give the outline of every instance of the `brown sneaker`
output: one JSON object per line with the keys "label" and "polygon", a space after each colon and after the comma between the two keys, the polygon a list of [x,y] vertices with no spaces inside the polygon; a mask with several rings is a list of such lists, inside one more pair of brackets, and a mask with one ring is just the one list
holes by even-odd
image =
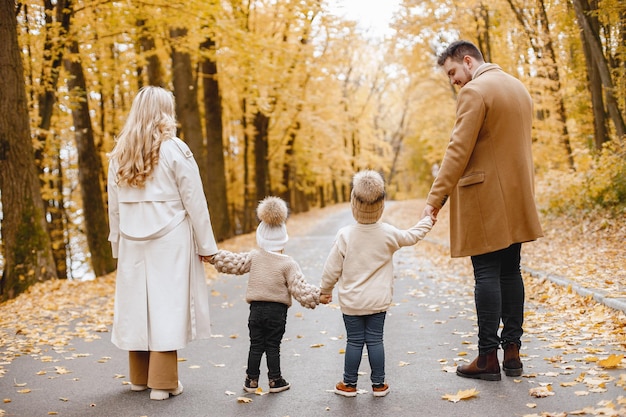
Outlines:
{"label": "brown sneaker", "polygon": [[374,396],[377,397],[381,397],[386,396],[389,392],[389,388],[388,384],[384,383],[380,384],[378,384],[372,385],[372,391]]}
{"label": "brown sneaker", "polygon": [[466,378],[470,378],[491,381],[501,381],[501,373],[500,366],[497,355],[497,349],[495,349],[485,355],[480,355],[471,363],[468,365],[457,366],[456,375]]}
{"label": "brown sneaker", "polygon": [[341,382],[337,383],[334,392],[339,395],[341,395],[347,397],[355,397],[357,394],[357,390],[356,385],[350,384],[345,384],[342,380]]}

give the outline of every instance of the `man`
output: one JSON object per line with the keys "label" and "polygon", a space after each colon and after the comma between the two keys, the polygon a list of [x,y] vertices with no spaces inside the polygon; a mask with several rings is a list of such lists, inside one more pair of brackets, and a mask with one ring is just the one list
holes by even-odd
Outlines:
{"label": "man", "polygon": [[[521,243],[541,238],[542,232],[534,199],[534,177],[531,144],[532,100],[523,84],[494,64],[484,62],[481,52],[472,43],[460,40],[451,44],[438,58],[438,64],[443,67],[452,84],[460,87],[457,102],[457,119],[440,168],[429,193],[423,214],[435,217],[450,196],[450,240],[452,257],[470,256],[473,264],[475,283],[475,299],[478,321],[478,356],[471,364],[457,367],[457,376],[497,381],[502,379],[497,353],[500,345],[504,351],[503,368],[507,376],[521,376],[522,364],[519,357],[521,342],[524,307],[524,286],[520,270]],[[500,320],[504,327],[498,336]]]}

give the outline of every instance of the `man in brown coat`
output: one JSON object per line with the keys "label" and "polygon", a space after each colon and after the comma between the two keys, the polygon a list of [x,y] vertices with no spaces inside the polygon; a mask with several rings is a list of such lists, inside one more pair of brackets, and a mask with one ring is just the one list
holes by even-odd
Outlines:
{"label": "man in brown coat", "polygon": [[[534,178],[531,145],[532,104],[531,97],[522,83],[494,64],[484,62],[482,55],[476,46],[466,41],[458,41],[451,44],[438,58],[438,64],[443,67],[452,84],[460,87],[457,102],[457,119],[439,171],[429,193],[423,215],[435,217],[450,196],[450,240],[452,257],[470,256],[473,264],[475,283],[475,299],[478,321],[478,356],[471,364],[457,367],[457,376],[487,380],[500,380],[501,376],[497,353],[499,345],[504,349],[503,369],[508,377],[522,375],[522,364],[519,358],[524,310],[524,286],[520,270],[521,243],[541,238],[542,232],[534,199]],[[504,327],[498,336],[500,320]]]}

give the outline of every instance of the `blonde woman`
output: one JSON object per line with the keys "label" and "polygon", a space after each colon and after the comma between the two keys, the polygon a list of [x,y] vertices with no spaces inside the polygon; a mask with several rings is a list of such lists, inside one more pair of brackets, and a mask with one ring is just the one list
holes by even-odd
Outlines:
{"label": "blonde woman", "polygon": [[201,258],[210,258],[218,250],[212,230],[208,208],[197,165],[188,146],[176,137],[176,120],[173,93],[159,87],[148,86],[141,89],[135,98],[125,124],[110,155],[108,174],[108,191],[110,234],[113,255],[118,261],[112,341],[118,348],[129,351],[129,362],[131,390],[142,391],[151,388],[150,399],[163,400],[183,392],[183,387],[178,378],[177,351],[194,339],[210,337],[208,292]]}

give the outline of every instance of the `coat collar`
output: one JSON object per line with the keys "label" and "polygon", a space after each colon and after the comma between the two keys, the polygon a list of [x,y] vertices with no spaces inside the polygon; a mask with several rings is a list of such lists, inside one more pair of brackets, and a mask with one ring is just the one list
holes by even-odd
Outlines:
{"label": "coat collar", "polygon": [[482,63],[477,69],[474,73],[472,77],[472,80],[478,77],[488,71],[495,70],[501,70],[501,69],[497,64],[489,63]]}

